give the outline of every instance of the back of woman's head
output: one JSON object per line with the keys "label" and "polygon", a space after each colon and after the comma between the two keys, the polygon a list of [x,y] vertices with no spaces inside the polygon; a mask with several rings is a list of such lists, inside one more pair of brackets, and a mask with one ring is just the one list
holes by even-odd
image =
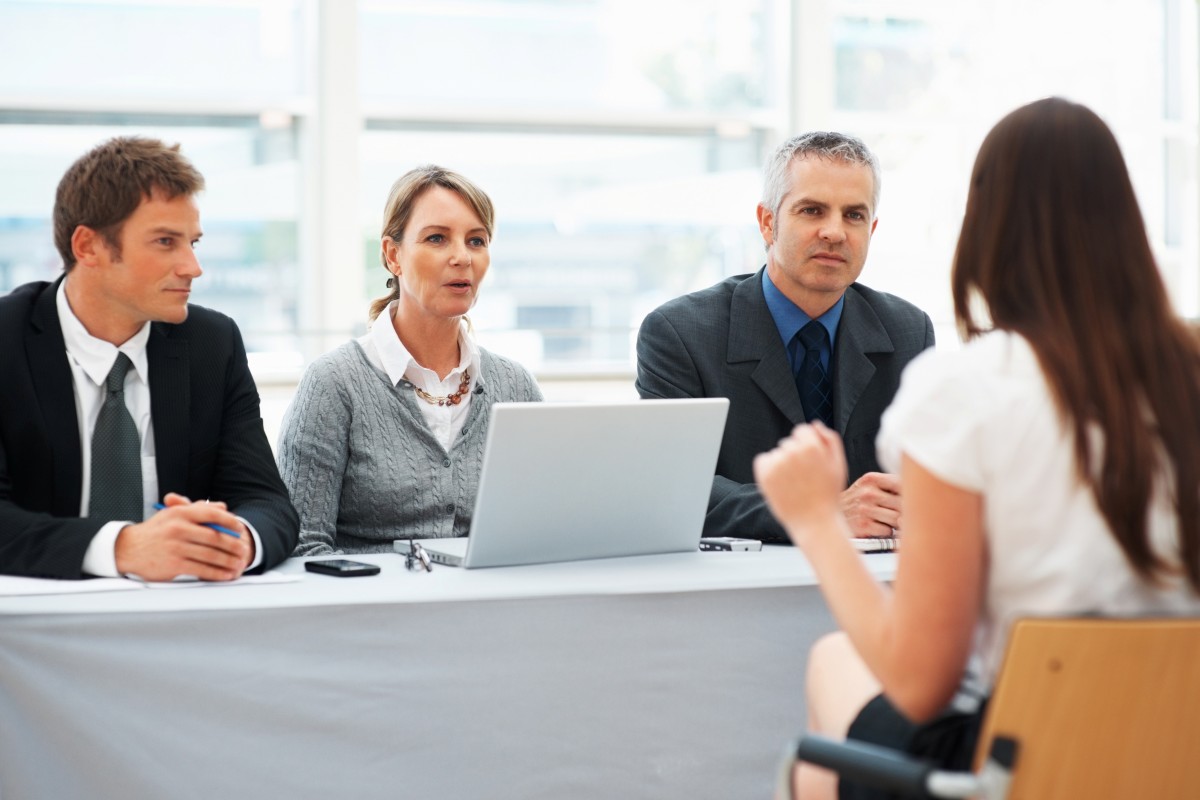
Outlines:
{"label": "back of woman's head", "polygon": [[[1130,178],[1114,135],[1097,115],[1083,106],[1053,97],[1023,106],[1002,119],[984,139],[973,169],[962,230],[954,260],[952,287],[958,324],[969,338],[991,327],[1022,334],[1036,353],[1063,421],[1073,432],[1078,473],[1090,486],[1110,529],[1136,570],[1149,580],[1173,569],[1152,551],[1147,529],[1147,512],[1154,486],[1172,480],[1180,533],[1180,559],[1193,589],[1200,591],[1200,347],[1196,333],[1175,315],[1154,260]],[[1097,445],[1087,430],[1099,430],[1103,444]]]}
{"label": "back of woman's head", "polygon": [[1166,309],[1167,299],[1155,265],[1136,198],[1117,142],[1104,122],[1086,107],[1053,97],[1021,107],[1001,120],[984,140],[974,165],[963,226],[955,261],[953,284],[956,312],[968,335],[987,327],[973,318],[972,293],[979,292],[995,326],[1032,335],[1043,325],[1053,324],[1065,316],[1081,315],[1085,326],[1137,313],[1130,304],[1144,304],[1157,315]]}

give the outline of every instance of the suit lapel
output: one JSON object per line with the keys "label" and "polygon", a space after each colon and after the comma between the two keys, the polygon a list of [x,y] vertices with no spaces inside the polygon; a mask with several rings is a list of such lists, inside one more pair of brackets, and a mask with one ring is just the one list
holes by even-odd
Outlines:
{"label": "suit lapel", "polygon": [[836,340],[833,376],[834,390],[834,424],[839,433],[845,433],[847,424],[860,397],[874,375],[876,368],[869,354],[894,352],[894,345],[882,322],[874,310],[851,286],[845,293],[845,304]]}
{"label": "suit lapel", "polygon": [[730,308],[730,326],[727,359],[730,364],[753,361],[758,362],[751,372],[751,379],[794,425],[805,421],[803,409],[784,347],[762,291],[762,269],[755,276],[740,283],[734,291]]}
{"label": "suit lapel", "polygon": [[155,437],[156,463],[160,494],[170,491],[181,491],[186,485],[189,452],[190,384],[189,346],[186,339],[171,338],[168,334],[174,327],[154,322],[147,346],[152,422]]}
{"label": "suit lapel", "polygon": [[26,355],[52,456],[53,470],[53,506],[55,514],[78,517],[80,511],[82,480],[82,459],[78,421],[73,383],[55,300],[61,278],[43,290],[36,300],[30,320],[30,333],[25,339]]}

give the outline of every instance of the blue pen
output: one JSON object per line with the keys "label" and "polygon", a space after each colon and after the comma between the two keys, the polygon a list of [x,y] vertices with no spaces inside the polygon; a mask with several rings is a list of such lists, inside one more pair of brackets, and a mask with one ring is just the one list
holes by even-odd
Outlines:
{"label": "blue pen", "polygon": [[[200,523],[206,526],[221,533],[237,538],[240,538],[240,533],[214,523]],[[153,507],[157,510],[162,510],[168,507],[161,503],[156,503]]]}

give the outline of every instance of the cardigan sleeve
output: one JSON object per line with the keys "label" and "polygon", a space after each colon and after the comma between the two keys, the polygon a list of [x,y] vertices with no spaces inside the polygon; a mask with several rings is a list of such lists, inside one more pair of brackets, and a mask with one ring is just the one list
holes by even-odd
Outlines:
{"label": "cardigan sleeve", "polygon": [[349,376],[340,374],[337,362],[328,356],[313,363],[304,374],[283,420],[277,448],[280,472],[300,517],[300,537],[294,556],[341,554],[336,545],[337,524],[342,485],[348,459],[352,417],[351,402],[344,388]]}

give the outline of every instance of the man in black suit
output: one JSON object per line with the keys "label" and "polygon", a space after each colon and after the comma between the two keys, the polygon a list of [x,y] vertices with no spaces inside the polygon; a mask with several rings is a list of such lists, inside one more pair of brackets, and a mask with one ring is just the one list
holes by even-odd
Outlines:
{"label": "man in black suit", "polygon": [[64,263],[64,276],[53,283],[27,283],[0,300],[0,502],[0,573],[63,578],[133,574],[149,580],[170,580],[183,574],[217,582],[271,567],[289,556],[297,540],[298,520],[278,473],[260,418],[259,399],[237,326],[227,316],[187,304],[192,281],[202,274],[193,248],[202,234],[194,195],[203,188],[203,177],[175,148],[150,139],[118,138],[100,145],[73,164],[59,183],[54,212],[55,241]]}
{"label": "man in black suit", "polygon": [[728,397],[730,406],[704,528],[705,536],[739,536],[786,543],[787,538],[766,507],[754,483],[752,463],[755,456],[773,447],[798,424],[819,419],[842,435],[851,481],[841,500],[855,536],[887,535],[900,526],[899,480],[879,471],[874,442],[883,412],[893,398],[904,365],[935,342],[930,317],[906,301],[857,284],[875,227],[880,184],[877,160],[859,139],[835,133],[816,132],[795,137],[778,148],[767,169],[763,200],[756,209],[768,261],[757,273],[731,277],[712,287],[668,302],[647,316],[639,331],[637,389],[643,398]]}

